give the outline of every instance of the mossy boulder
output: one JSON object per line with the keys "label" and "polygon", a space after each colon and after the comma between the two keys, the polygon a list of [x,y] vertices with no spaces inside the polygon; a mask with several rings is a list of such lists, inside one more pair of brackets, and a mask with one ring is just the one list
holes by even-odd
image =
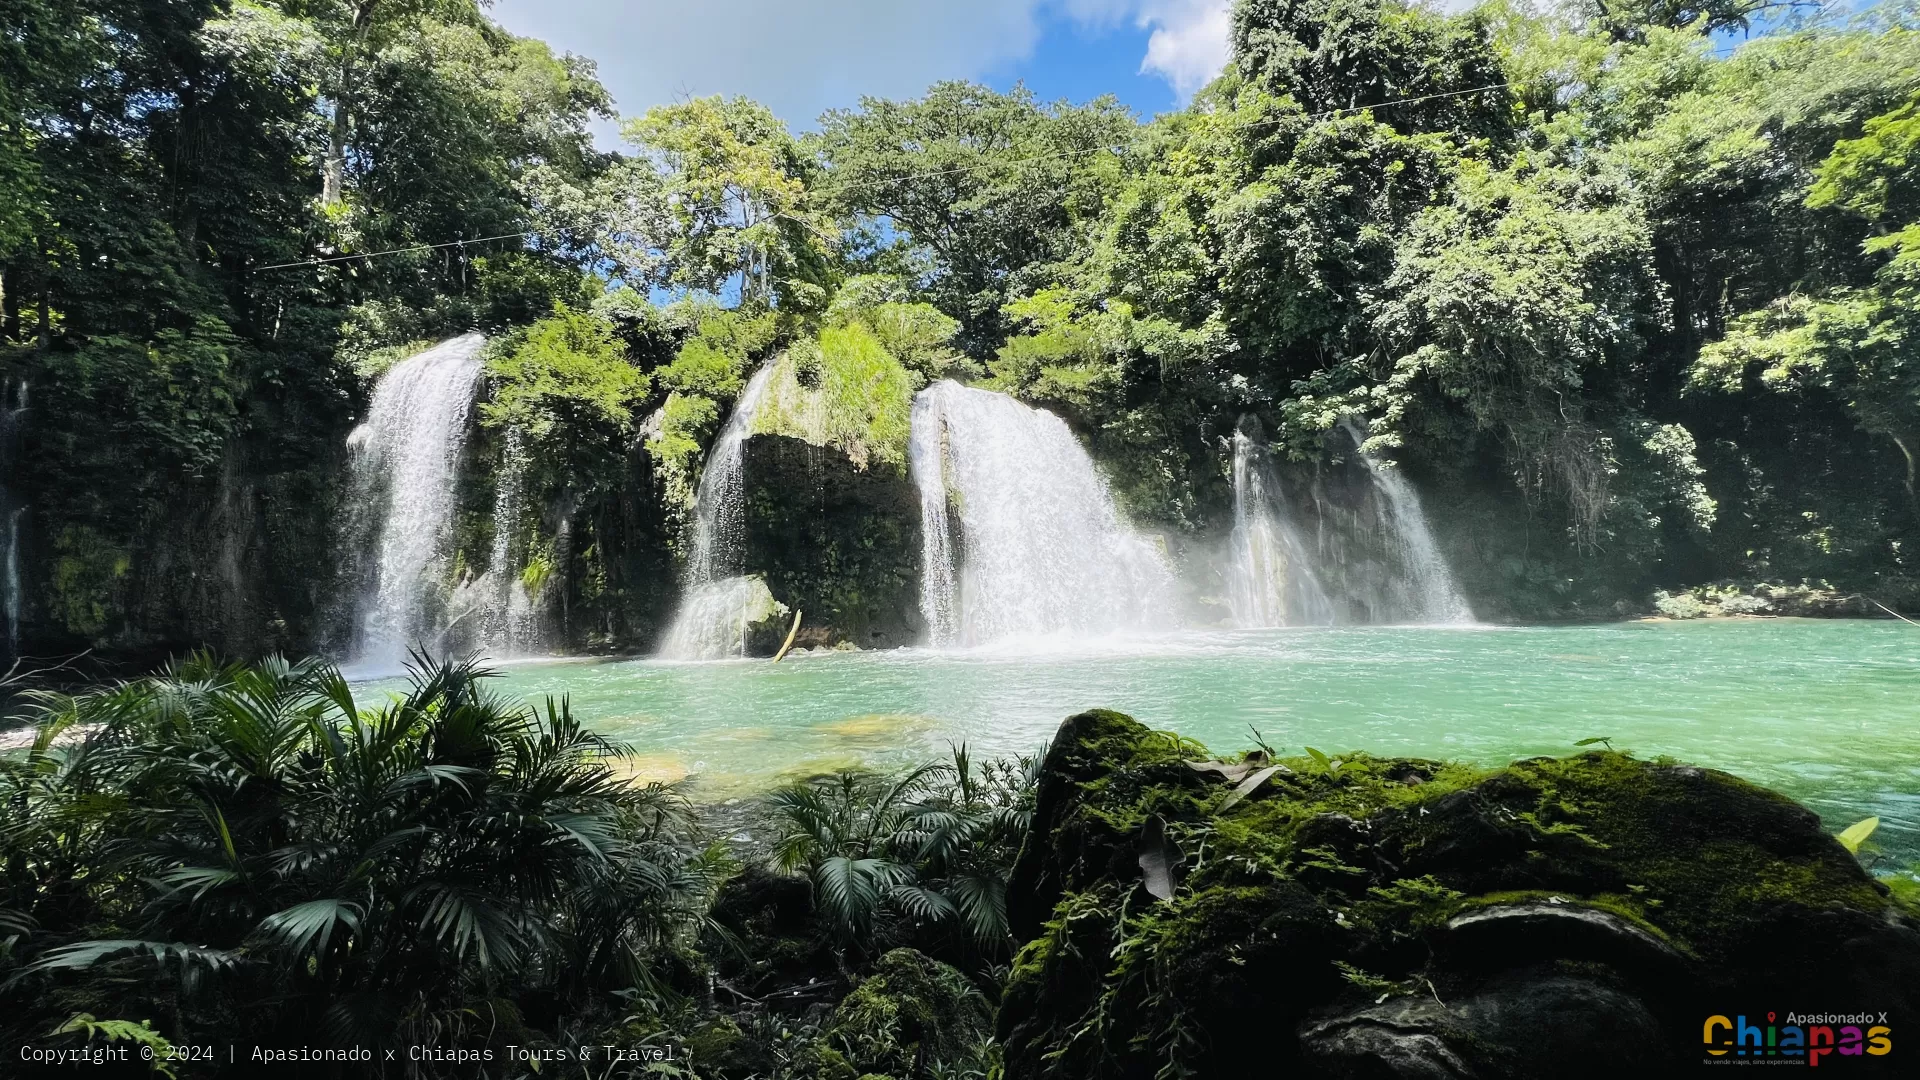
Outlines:
{"label": "mossy boulder", "polygon": [[863,648],[885,648],[917,643],[924,631],[919,609],[920,497],[903,464],[881,458],[859,463],[839,448],[784,435],[757,434],[743,448],[747,506],[745,518],[749,572],[762,575],[780,602],[804,614],[796,644],[802,647],[832,646],[844,642]]}
{"label": "mossy boulder", "polygon": [[826,931],[815,922],[809,879],[777,872],[752,863],[721,887],[709,912],[708,954],[714,958],[722,992],[730,996],[766,1001],[771,1007],[799,1011],[822,1000],[822,995],[844,989]]}
{"label": "mossy boulder", "polygon": [[927,1075],[930,1068],[960,1061],[971,1055],[993,1030],[991,1007],[960,971],[912,949],[898,948],[883,955],[866,978],[836,1006],[826,1031],[829,1041],[863,1072],[902,1077]]}
{"label": "mossy boulder", "polygon": [[1010,883],[1009,914],[1022,941],[999,1016],[1006,1079],[1241,1075],[1498,1077],[1659,1075],[1700,1062],[1707,1016],[1791,1011],[1886,1010],[1895,1030],[1920,1017],[1920,923],[1797,803],[1721,772],[1607,752],[1526,760],[1498,770],[1359,754],[1269,760],[1263,751],[1218,761],[1201,746],[1109,712],[1069,718],[1047,754],[1031,831]]}

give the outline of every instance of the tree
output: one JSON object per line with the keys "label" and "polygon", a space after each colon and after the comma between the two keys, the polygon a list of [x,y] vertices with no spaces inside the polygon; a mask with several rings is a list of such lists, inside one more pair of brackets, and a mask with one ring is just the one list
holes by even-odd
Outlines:
{"label": "tree", "polygon": [[1375,118],[1402,133],[1446,131],[1462,141],[1480,139],[1503,142],[1512,136],[1508,79],[1492,47],[1486,25],[1476,16],[1452,18],[1396,0],[1244,0],[1235,7],[1232,34],[1234,69],[1248,85],[1290,99],[1311,116],[1338,110],[1371,109]]}
{"label": "tree", "polygon": [[1916,458],[1920,453],[1920,182],[1916,182],[1912,163],[1920,152],[1920,99],[1867,121],[1861,138],[1837,141],[1804,200],[1810,209],[1842,211],[1866,220],[1875,230],[1860,246],[1867,257],[1884,256],[1870,286],[1833,288],[1817,295],[1791,294],[1736,320],[1726,338],[1705,348],[1693,373],[1694,386],[1738,389],[1749,379],[1780,389],[1816,387],[1841,399],[1864,429],[1890,440],[1904,459],[1906,492],[1920,521],[1920,490],[1916,490]]}
{"label": "tree", "polygon": [[1500,433],[1516,478],[1530,496],[1549,491],[1567,501],[1579,542],[1592,547],[1609,504],[1608,465],[1599,451],[1601,436],[1585,416],[1586,382],[1603,364],[1626,364],[1638,350],[1648,301],[1656,292],[1649,231],[1643,214],[1617,176],[1585,176],[1562,169],[1495,171],[1471,162],[1462,167],[1451,201],[1422,212],[1407,226],[1374,328],[1394,361],[1387,384],[1386,417],[1397,423],[1423,380],[1466,410],[1476,428]]}
{"label": "tree", "polygon": [[361,99],[376,56],[416,27],[423,16],[462,21],[478,20],[479,4],[474,0],[322,0],[314,5],[292,4],[309,18],[324,44],[327,75],[325,94],[329,110],[328,139],[322,167],[322,203],[332,207],[345,198],[347,164],[357,114],[374,111]]}
{"label": "tree", "polygon": [[664,284],[715,293],[737,280],[742,304],[749,307],[774,305],[801,312],[821,310],[829,298],[829,253],[835,241],[807,192],[810,165],[781,122],[765,107],[748,99],[715,97],[656,107],[622,129],[628,140],[650,155],[663,176],[674,220],[672,232],[665,239],[667,271]]}
{"label": "tree", "polygon": [[1132,115],[1111,97],[1084,105],[1040,104],[1024,86],[1004,95],[973,83],[943,82],[931,87],[923,98],[905,101],[863,98],[858,109],[828,111],[814,145],[830,170],[821,193],[839,212],[879,223],[904,239],[905,272],[921,278],[924,298],[961,324],[957,344],[972,356],[986,356],[1004,340],[1007,329],[1001,309],[1009,299],[1046,284],[1056,265],[1075,254],[1085,242],[1082,231],[1100,212],[1119,175],[1117,153],[1132,138]]}

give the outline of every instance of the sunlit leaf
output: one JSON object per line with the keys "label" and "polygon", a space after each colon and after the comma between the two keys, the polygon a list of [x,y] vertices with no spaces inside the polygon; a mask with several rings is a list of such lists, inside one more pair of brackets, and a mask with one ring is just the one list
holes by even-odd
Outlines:
{"label": "sunlit leaf", "polygon": [[1880,817],[1874,816],[1855,823],[1844,830],[1836,836],[1836,840],[1849,852],[1857,855],[1862,844],[1870,837],[1880,824]]}

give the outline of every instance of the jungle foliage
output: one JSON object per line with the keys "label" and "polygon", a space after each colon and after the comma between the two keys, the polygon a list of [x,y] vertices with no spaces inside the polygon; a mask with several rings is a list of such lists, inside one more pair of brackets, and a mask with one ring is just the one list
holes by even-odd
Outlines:
{"label": "jungle foliage", "polygon": [[1645,612],[1655,592],[1722,582],[1802,584],[1913,602],[1920,379],[1913,354],[1920,31],[1905,0],[1846,15],[1772,3],[1554,5],[1492,0],[1457,16],[1392,0],[1243,1],[1235,7],[1229,67],[1185,108],[1143,121],[1109,98],[1075,105],[958,82],[829,112],[805,135],[746,98],[685,100],[625,121],[622,150],[596,150],[587,124],[612,112],[590,62],[502,32],[475,1],[98,0],[52,5],[0,5],[0,363],[22,413],[7,498],[25,506],[23,643],[145,656],[204,642],[251,652],[338,644],[336,554],[346,436],[379,370],[425,341],[474,328],[494,334],[454,565],[466,576],[489,570],[491,474],[510,443],[527,459],[525,511],[506,550],[544,553],[555,638],[574,648],[640,648],[658,634],[704,453],[754,371],[780,361],[819,403],[777,432],[842,449],[861,469],[899,466],[901,395],[945,376],[978,381],[1062,413],[1096,453],[1127,513],[1181,551],[1203,546],[1231,520],[1222,441],[1248,412],[1273,436],[1297,491],[1350,451],[1337,423],[1364,417],[1370,446],[1432,491],[1436,533],[1483,616],[1545,618]]}
{"label": "jungle foliage", "polygon": [[8,870],[0,908],[8,922],[4,962],[9,1033],[31,1041],[74,1013],[157,1018],[177,1040],[245,1038],[267,1045],[296,1044],[313,1035],[334,1046],[463,1045],[548,1024],[555,1008],[608,1002],[607,992],[655,985],[694,932],[725,865],[694,841],[693,813],[674,791],[631,783],[616,771],[618,748],[582,728],[562,701],[539,708],[509,703],[485,691],[486,671],[455,663],[417,665],[410,690],[374,706],[356,702],[337,670],[316,662],[225,665],[197,654],[158,676],[40,702],[34,744],[0,765],[0,842]]}
{"label": "jungle foliage", "polygon": [[[978,760],[964,749],[899,777],[849,772],[797,781],[752,804],[767,842],[717,843],[680,790],[632,778],[621,748],[582,728],[565,701],[521,705],[488,692],[492,672],[468,663],[416,661],[406,691],[358,701],[337,669],[315,661],[226,664],[199,653],[154,676],[34,701],[32,744],[0,761],[0,1038],[70,1049],[130,1038],[150,1045],[368,1048],[372,1061],[318,1074],[432,1077],[530,1074],[507,1048],[678,1047],[670,1075],[693,1076],[687,1053],[697,1052],[702,1076],[841,1076],[849,1061],[902,1074],[928,1051],[945,1065],[983,1060],[996,969],[1015,948],[1006,917],[1007,878],[1030,817],[1037,758]],[[257,1063],[182,1063],[186,1075],[253,1075]],[[594,1075],[661,1075],[649,1062],[604,1060]]]}

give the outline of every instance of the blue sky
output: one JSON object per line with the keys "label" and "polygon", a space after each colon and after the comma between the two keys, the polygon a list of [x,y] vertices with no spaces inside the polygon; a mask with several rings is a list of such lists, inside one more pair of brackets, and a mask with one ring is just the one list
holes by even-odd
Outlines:
{"label": "blue sky", "polygon": [[[860,96],[909,97],[941,79],[973,79],[1003,90],[1022,80],[1043,98],[1082,101],[1110,92],[1143,117],[1183,105],[1190,93],[1213,77],[1226,59],[1231,0],[728,0],[723,4],[693,0],[494,0],[492,15],[513,32],[545,39],[560,50],[593,58],[624,116],[638,115],[653,105],[693,96],[745,94],[769,105],[796,131],[809,130],[823,109],[855,105]],[[614,125],[595,129],[603,146],[619,144]],[[1456,11],[1472,0],[1429,0]],[[1729,33],[1722,47],[1730,47],[1744,36]],[[1858,0],[1829,0],[1852,8]]]}
{"label": "blue sky", "polygon": [[515,33],[543,38],[560,50],[592,57],[625,116],[683,96],[743,93],[765,102],[797,130],[809,129],[822,109],[854,105],[860,95],[910,97],[940,79],[971,79],[1004,89],[1021,80],[1044,98],[1081,101],[1110,92],[1145,117],[1178,106],[1224,62],[1228,0],[731,0],[723,6],[674,0],[496,0],[491,15]]}

